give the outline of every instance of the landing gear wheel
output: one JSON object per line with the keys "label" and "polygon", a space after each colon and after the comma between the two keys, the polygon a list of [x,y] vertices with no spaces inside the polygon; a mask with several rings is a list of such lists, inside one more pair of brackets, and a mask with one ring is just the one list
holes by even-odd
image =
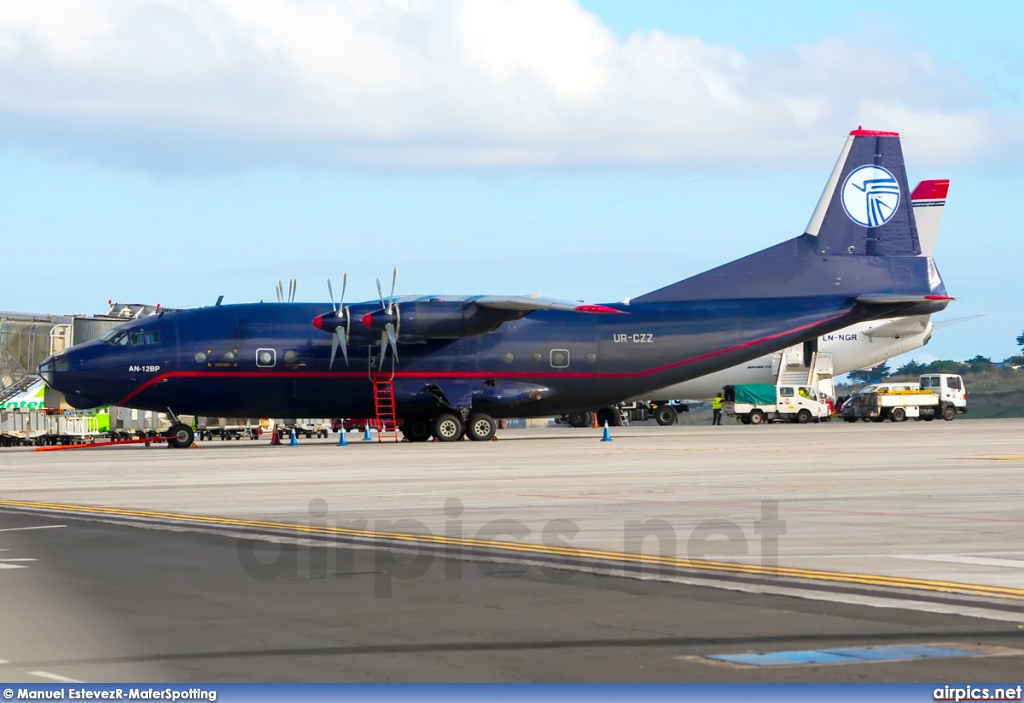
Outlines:
{"label": "landing gear wheel", "polygon": [[947,405],[942,411],[942,418],[947,421],[951,421],[955,419],[957,412],[955,407],[951,405]]}
{"label": "landing gear wheel", "polygon": [[890,418],[892,422],[902,422],[906,421],[907,417],[906,412],[902,407],[896,407],[891,412]]}
{"label": "landing gear wheel", "polygon": [[193,429],[190,426],[183,423],[179,423],[174,425],[167,431],[165,436],[167,437],[169,446],[176,448],[187,448],[191,446],[195,437]]}
{"label": "landing gear wheel", "polygon": [[609,427],[615,427],[620,425],[620,417],[616,408],[606,407],[597,411],[598,424],[603,427],[606,421]]}
{"label": "landing gear wheel", "polygon": [[411,418],[405,420],[402,425],[402,433],[409,442],[424,442],[430,439],[432,435],[432,426],[430,420],[423,418]]}
{"label": "landing gear wheel", "polygon": [[584,412],[582,413],[571,413],[568,417],[568,422],[571,427],[578,428],[590,427],[593,423],[592,422],[593,415],[589,412]]}
{"label": "landing gear wheel", "polygon": [[662,426],[667,426],[675,424],[677,420],[677,414],[674,408],[667,406],[659,406],[655,412],[655,419],[658,424]]}
{"label": "landing gear wheel", "polygon": [[764,423],[766,418],[763,412],[759,410],[753,410],[749,415],[749,424],[755,425],[759,425]]}
{"label": "landing gear wheel", "polygon": [[463,433],[463,427],[462,423],[458,417],[449,413],[443,413],[434,420],[432,428],[432,434],[439,442],[453,442],[459,440]]}
{"label": "landing gear wheel", "polygon": [[496,422],[489,415],[481,414],[470,415],[465,431],[466,436],[472,441],[489,441],[494,437],[496,430]]}

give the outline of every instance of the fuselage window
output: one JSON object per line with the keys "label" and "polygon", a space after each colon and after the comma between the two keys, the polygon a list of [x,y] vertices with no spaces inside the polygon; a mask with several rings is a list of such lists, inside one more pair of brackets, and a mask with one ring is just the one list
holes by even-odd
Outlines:
{"label": "fuselage window", "polygon": [[555,349],[550,352],[550,363],[553,368],[565,368],[569,366],[569,354],[568,350],[560,349]]}

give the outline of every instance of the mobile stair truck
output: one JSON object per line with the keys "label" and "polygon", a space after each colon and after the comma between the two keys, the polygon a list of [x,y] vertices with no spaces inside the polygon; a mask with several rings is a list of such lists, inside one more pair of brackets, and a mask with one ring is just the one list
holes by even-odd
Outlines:
{"label": "mobile stair truck", "polygon": [[920,376],[919,389],[901,390],[888,388],[884,383],[874,387],[870,386],[853,395],[843,408],[843,419],[851,422],[857,419],[878,422],[888,419],[893,422],[901,422],[911,418],[930,421],[940,417],[948,421],[954,420],[958,413],[967,413],[967,392],[961,377],[953,374],[927,374]]}
{"label": "mobile stair truck", "polygon": [[723,413],[738,417],[742,423],[758,425],[766,422],[785,421],[801,423],[828,421],[831,415],[831,407],[825,402],[820,401],[814,387],[808,386],[757,384],[725,385]]}

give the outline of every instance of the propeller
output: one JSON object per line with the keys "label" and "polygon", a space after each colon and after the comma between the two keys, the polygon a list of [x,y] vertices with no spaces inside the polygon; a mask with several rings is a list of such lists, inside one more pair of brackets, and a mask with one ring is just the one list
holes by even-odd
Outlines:
{"label": "propeller", "polygon": [[[381,352],[380,367],[383,368],[388,343],[391,346],[395,361],[398,361],[397,342],[397,337],[395,325],[389,320],[386,324],[381,336]],[[393,274],[391,290],[387,304],[385,306],[381,283],[379,277],[376,281],[377,288],[382,308],[389,317],[396,312],[396,307],[394,304],[394,292],[397,279],[397,268],[394,268]]]}
{"label": "propeller", "polygon": [[[289,287],[287,299],[287,302],[291,303],[294,302],[297,288],[297,280],[293,278],[289,282]],[[279,279],[276,289],[276,295],[278,302],[285,302],[284,288],[282,283]]]}
{"label": "propeller", "polygon": [[332,339],[332,344],[329,368],[332,368],[337,352],[339,345],[341,349],[347,367],[349,364],[347,349],[347,343],[349,336],[351,317],[349,309],[344,307],[343,303],[345,293],[347,286],[347,272],[343,276],[343,285],[340,299],[338,304],[334,303],[333,289],[330,279],[328,279],[328,286],[332,304],[336,315],[341,309],[341,313],[345,318],[345,324],[336,327]]}

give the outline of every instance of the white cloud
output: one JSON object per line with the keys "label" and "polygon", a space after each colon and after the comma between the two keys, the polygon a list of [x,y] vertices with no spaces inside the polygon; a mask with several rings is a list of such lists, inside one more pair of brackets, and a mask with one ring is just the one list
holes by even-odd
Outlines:
{"label": "white cloud", "polygon": [[854,126],[899,130],[913,140],[915,150],[945,164],[991,155],[1021,119],[992,111],[972,84],[950,67],[937,66],[927,51],[901,45],[858,45],[839,39],[746,55],[733,48],[655,31],[638,33],[621,43],[599,19],[568,0],[333,1],[329,0],[101,0],[36,0],[0,5],[0,126],[13,140],[96,156],[130,151],[139,162],[173,154],[198,159],[225,154],[254,163],[280,160],[394,167],[559,166],[741,163],[783,155],[834,142]]}

